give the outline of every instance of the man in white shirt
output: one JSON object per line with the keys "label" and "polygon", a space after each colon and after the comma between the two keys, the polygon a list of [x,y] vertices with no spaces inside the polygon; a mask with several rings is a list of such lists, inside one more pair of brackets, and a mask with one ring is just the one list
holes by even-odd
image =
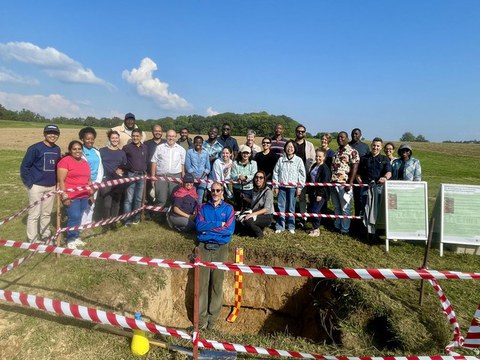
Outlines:
{"label": "man in white shirt", "polygon": [[[185,162],[186,152],[183,147],[176,143],[176,132],[173,130],[167,130],[167,142],[159,145],[157,147],[154,154],[151,159],[151,176],[159,176],[181,178],[184,176],[185,172],[184,168]],[[160,180],[152,181],[152,185],[155,187],[156,201],[156,205],[166,207],[170,200],[170,197],[177,183],[172,181],[166,181],[162,179]]]}

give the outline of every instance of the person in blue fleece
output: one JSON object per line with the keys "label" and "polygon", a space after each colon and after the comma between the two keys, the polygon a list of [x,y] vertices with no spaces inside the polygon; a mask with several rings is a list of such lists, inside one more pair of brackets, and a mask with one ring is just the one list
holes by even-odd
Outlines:
{"label": "person in blue fleece", "polygon": [[[212,262],[226,262],[228,255],[228,244],[231,240],[235,226],[235,213],[232,205],[226,203],[223,199],[223,193],[224,189],[222,184],[218,182],[214,182],[211,187],[211,200],[203,204],[199,205],[196,220],[196,227],[199,252],[201,261]],[[200,272],[199,326],[202,329],[213,329],[218,318],[223,302],[223,293],[224,271],[201,267]]]}

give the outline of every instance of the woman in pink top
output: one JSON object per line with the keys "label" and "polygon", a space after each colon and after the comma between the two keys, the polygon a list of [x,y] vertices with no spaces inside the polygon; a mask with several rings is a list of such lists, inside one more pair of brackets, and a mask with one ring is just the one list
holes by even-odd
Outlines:
{"label": "woman in pink top", "polygon": [[[58,189],[64,191],[72,188],[83,187],[91,184],[90,175],[90,168],[86,160],[83,157],[82,142],[74,140],[68,145],[68,153],[58,162],[57,169],[57,173]],[[67,227],[80,226],[82,213],[87,209],[90,195],[91,196],[94,191],[86,190],[76,190],[71,192],[63,192],[61,196],[62,202],[66,210],[68,218],[67,223]],[[85,244],[79,237],[79,230],[72,230],[67,232],[66,242],[69,249],[74,249]]]}

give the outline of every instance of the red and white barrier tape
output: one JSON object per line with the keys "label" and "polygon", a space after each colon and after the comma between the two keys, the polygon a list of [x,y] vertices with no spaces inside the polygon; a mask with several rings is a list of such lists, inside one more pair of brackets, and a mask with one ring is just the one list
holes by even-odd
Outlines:
{"label": "red and white barrier tape", "polygon": [[429,282],[433,287],[438,296],[443,310],[448,320],[452,326],[454,335],[452,341],[444,348],[448,355],[455,347],[460,347],[463,345],[464,339],[461,333],[459,324],[453,307],[441,288],[436,279],[430,279]]}
{"label": "red and white barrier tape", "polygon": [[290,213],[274,212],[273,215],[280,216],[284,215],[286,217],[299,217],[304,218],[302,217],[315,218],[323,218],[342,219],[362,219],[362,217],[360,216],[351,216],[341,215],[325,214],[319,213],[321,214],[313,213]]}
{"label": "red and white barrier tape", "polygon": [[474,356],[465,356],[461,355],[449,356],[438,355],[432,356],[395,356],[379,357],[381,356],[369,357],[365,356],[359,357],[337,356],[330,356],[293,351],[282,350],[271,348],[265,348],[248,345],[243,345],[225,342],[220,342],[213,340],[202,339],[198,341],[198,346],[203,348],[238,352],[270,356],[283,357],[289,357],[309,359],[336,360],[478,360],[478,358]]}
{"label": "red and white barrier tape", "polygon": [[155,324],[146,322],[129,317],[118,315],[113,313],[86,307],[75,304],[71,304],[66,302],[23,293],[8,291],[0,289],[0,300],[11,302],[20,305],[70,317],[107,325],[111,325],[119,327],[134,329],[139,329],[148,332],[177,337],[189,340],[192,340],[192,336],[183,331],[165,327]]}
{"label": "red and white barrier tape", "polygon": [[23,209],[12,215],[0,221],[0,226],[16,218],[21,215],[25,212],[40,204],[40,203],[53,196],[56,194],[56,191],[52,191],[45,194],[38,200]]}
{"label": "red and white barrier tape", "polygon": [[472,348],[476,349],[480,347],[480,303],[475,312],[466,336],[464,340],[463,347],[468,348]]}
{"label": "red and white barrier tape", "polygon": [[30,250],[42,251],[49,253],[64,254],[87,258],[122,262],[141,265],[165,268],[182,268],[189,269],[194,267],[194,265],[190,263],[182,261],[161,259],[138,256],[111,253],[76,249],[71,249],[50,245],[46,245],[35,243],[24,243],[11,240],[6,240],[0,239],[0,246]]}
{"label": "red and white barrier tape", "polygon": [[6,265],[0,269],[0,275],[4,275],[3,274],[12,270],[28,260],[36,254],[37,253],[33,252],[27,255],[28,256],[22,257],[17,259],[11,263],[7,265]]}
{"label": "red and white barrier tape", "polygon": [[[444,271],[425,269],[416,270],[410,269],[342,269],[308,268],[275,267],[269,266],[214,262],[201,262],[197,263],[202,266],[225,271],[239,271],[243,273],[251,273],[278,276],[308,277],[317,278],[339,279],[382,280],[424,280],[437,279],[464,280],[480,280],[480,273],[452,271]],[[181,261],[150,258],[135,256],[105,253],[101,252],[93,252],[85,250],[75,250],[47,245],[35,244],[18,242],[11,240],[0,240],[0,246],[39,250],[40,251],[60,253],[78,256],[84,256],[110,260],[121,259],[122,262],[136,262],[142,265],[167,267],[176,268],[190,268],[197,265]],[[140,261],[137,259],[144,259]]]}
{"label": "red and white barrier tape", "polygon": [[[183,331],[158,325],[153,323],[149,323],[129,317],[118,315],[113,313],[86,307],[61,301],[23,293],[0,290],[0,300],[2,300],[51,313],[57,314],[86,321],[119,327],[128,328],[134,330],[139,329],[148,332],[155,333],[167,336],[172,336],[188,340],[193,341],[193,336]],[[430,356],[384,357],[357,357],[327,356],[294,351],[289,351],[270,348],[265,348],[203,339],[199,339],[198,342],[199,347],[213,349],[272,356],[330,360],[479,360],[473,356]]]}
{"label": "red and white barrier tape", "polygon": [[271,266],[238,264],[232,263],[207,262],[201,262],[201,266],[228,271],[240,271],[244,273],[252,273],[279,276],[308,277],[316,278],[341,279],[358,279],[371,280],[375,279],[386,280],[404,280],[439,279],[462,280],[480,280],[480,273],[468,272],[431,270],[427,269],[420,270],[406,269],[340,269],[308,268],[276,267]]}
{"label": "red and white barrier tape", "polygon": [[141,207],[131,212],[126,214],[120,215],[116,217],[108,219],[82,225],[70,227],[61,228],[56,232],[65,232],[75,230],[83,230],[98,227],[117,222],[135,215],[140,212],[145,208]]}

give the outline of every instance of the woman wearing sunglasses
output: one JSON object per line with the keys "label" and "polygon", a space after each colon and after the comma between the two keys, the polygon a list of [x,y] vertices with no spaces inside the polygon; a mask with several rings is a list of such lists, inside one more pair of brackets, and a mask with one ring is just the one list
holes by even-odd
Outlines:
{"label": "woman wearing sunglasses", "polygon": [[266,176],[265,172],[260,170],[255,173],[254,178],[254,187],[252,193],[252,197],[250,201],[250,205],[251,213],[244,216],[241,221],[237,221],[240,235],[252,236],[260,239],[264,237],[263,229],[271,224],[273,219],[274,206],[273,203],[273,193],[266,183]]}

